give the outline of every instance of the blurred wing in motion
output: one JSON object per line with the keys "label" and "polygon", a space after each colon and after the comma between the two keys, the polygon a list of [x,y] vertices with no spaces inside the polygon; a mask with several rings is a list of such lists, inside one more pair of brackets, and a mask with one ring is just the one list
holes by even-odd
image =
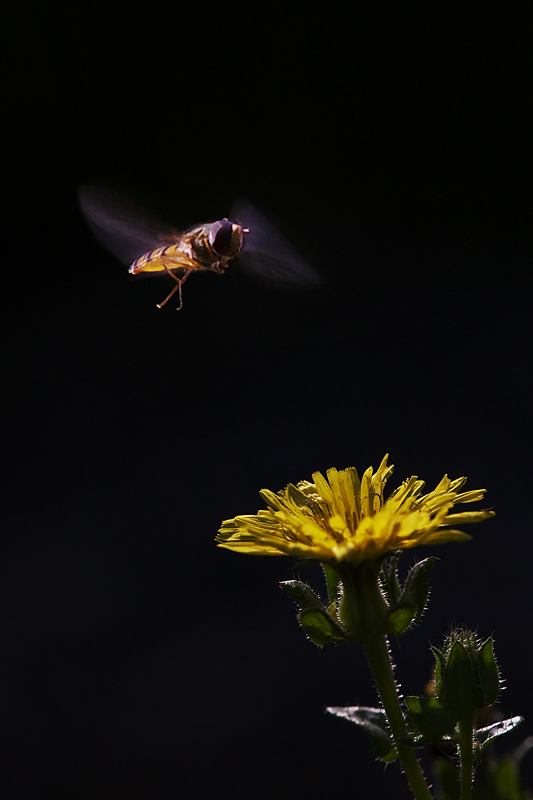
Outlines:
{"label": "blurred wing in motion", "polygon": [[248,201],[241,199],[236,202],[232,209],[231,219],[237,222],[249,231],[245,236],[244,252],[238,257],[244,269],[270,280],[288,283],[304,285],[318,284],[322,282],[319,274],[304,261],[288,241],[279,232],[274,225],[270,222]]}
{"label": "blurred wing in motion", "polygon": [[120,193],[104,185],[86,184],[77,191],[81,210],[88,224],[98,241],[121,261],[128,266],[141,255],[162,245],[176,240],[176,232],[148,214]]}

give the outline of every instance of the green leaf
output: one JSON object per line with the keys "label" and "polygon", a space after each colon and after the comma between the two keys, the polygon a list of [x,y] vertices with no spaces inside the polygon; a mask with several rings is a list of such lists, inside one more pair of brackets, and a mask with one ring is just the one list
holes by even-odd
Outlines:
{"label": "green leaf", "polygon": [[341,626],[333,620],[324,608],[299,612],[298,620],[311,640],[316,644],[321,647],[330,642],[346,642],[348,638]]}
{"label": "green leaf", "polygon": [[483,748],[493,739],[511,731],[524,720],[521,716],[516,716],[499,722],[484,728],[478,729],[474,731],[474,738],[478,745]]}
{"label": "green leaf", "polygon": [[411,746],[418,747],[430,744],[440,744],[453,732],[456,722],[453,713],[435,698],[411,698],[405,698],[409,716],[422,737],[405,742]]}
{"label": "green leaf", "polygon": [[489,637],[483,644],[478,652],[477,657],[478,679],[480,688],[483,695],[484,705],[492,705],[496,700],[500,690],[500,678],[498,668],[494,654],[492,637]]}
{"label": "green leaf", "polygon": [[410,746],[420,746],[432,743],[437,744],[453,734],[457,721],[457,714],[450,709],[442,700],[435,697],[424,697],[408,696],[403,699],[409,716],[422,736],[421,740],[415,739]]}
{"label": "green leaf", "polygon": [[441,736],[447,734],[451,735],[454,731],[458,720],[458,715],[442,700],[436,697],[421,697],[420,702],[421,710],[424,715],[435,727],[439,731]]}
{"label": "green leaf", "polygon": [[342,718],[346,719],[364,729],[371,739],[375,752],[380,759],[386,762],[394,761],[397,757],[396,748],[388,730],[388,726],[385,712],[381,709],[355,706],[349,707],[327,707],[327,712]]}

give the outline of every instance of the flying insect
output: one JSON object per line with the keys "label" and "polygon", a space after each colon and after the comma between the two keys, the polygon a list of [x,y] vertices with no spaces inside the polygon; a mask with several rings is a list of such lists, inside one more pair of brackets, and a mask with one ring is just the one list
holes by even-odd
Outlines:
{"label": "flying insect", "polygon": [[177,291],[179,302],[178,311],[183,307],[182,286],[192,272],[208,271],[222,275],[230,262],[237,257],[246,270],[273,281],[303,285],[320,283],[319,274],[304,262],[292,247],[270,222],[247,201],[242,200],[233,205],[232,216],[235,222],[227,218],[198,225],[183,232],[177,232],[149,215],[115,190],[105,186],[88,184],[81,187],[78,192],[82,212],[89,226],[101,244],[128,266],[130,274],[166,272],[176,283],[167,297],[156,306],[161,309]]}

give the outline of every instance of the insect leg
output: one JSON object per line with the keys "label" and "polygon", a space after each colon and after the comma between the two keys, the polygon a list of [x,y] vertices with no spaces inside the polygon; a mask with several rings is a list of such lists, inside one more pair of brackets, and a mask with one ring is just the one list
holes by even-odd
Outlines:
{"label": "insect leg", "polygon": [[165,269],[172,278],[176,281],[176,285],[162,303],[157,305],[158,308],[162,308],[175,293],[177,290],[179,293],[179,299],[180,303],[177,309],[178,311],[182,309],[183,305],[181,287],[191,272],[193,271],[192,268],[188,269],[183,276],[179,278],[168,268],[164,262],[162,262]]}

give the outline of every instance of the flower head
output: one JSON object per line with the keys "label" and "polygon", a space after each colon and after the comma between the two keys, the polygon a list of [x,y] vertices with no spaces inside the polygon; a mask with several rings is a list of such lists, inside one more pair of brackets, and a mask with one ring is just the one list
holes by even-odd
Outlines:
{"label": "flower head", "polygon": [[478,522],[493,516],[494,512],[489,510],[449,513],[456,504],[475,502],[483,498],[485,490],[460,491],[466,482],[464,477],[452,480],[445,476],[431,493],[422,494],[425,483],[414,476],[406,480],[384,500],[384,488],[393,471],[385,456],[376,472],[369,466],[360,480],[355,467],[342,470],[328,469],[326,478],[319,472],[312,474],[313,482],[302,481],[296,485],[290,484],[278,493],[263,489],[259,494],[269,507],[253,515],[242,515],[223,522],[216,539],[220,547],[251,554],[266,555],[288,555],[331,563],[346,562],[356,566],[362,562],[379,559],[394,551],[424,545],[469,540],[470,536],[454,527],[465,523]]}

